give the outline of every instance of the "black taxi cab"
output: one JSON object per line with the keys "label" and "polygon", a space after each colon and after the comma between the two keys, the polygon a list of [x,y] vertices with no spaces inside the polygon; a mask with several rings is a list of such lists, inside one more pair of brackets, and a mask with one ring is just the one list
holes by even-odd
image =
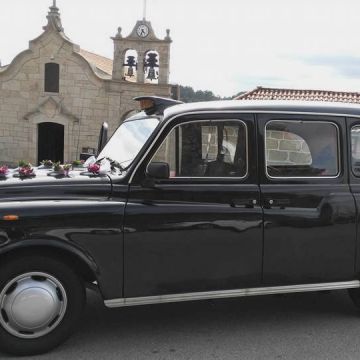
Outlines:
{"label": "black taxi cab", "polygon": [[99,153],[94,171],[71,171],[64,176],[52,176],[44,170],[35,170],[35,176],[26,177],[9,174],[0,178],[0,349],[14,354],[27,355],[45,352],[63,342],[78,319],[85,302],[85,287],[90,286],[98,288],[107,308],[157,303],[324,290],[347,289],[356,306],[360,306],[360,252],[359,239],[360,177],[360,107],[356,105],[301,102],[230,101],[178,104],[168,99],[145,97],[138,99],[145,110],[124,121]]}

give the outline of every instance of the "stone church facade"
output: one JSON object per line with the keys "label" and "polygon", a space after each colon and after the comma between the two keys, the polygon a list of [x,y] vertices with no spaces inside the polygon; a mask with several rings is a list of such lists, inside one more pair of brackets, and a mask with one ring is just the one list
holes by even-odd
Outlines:
{"label": "stone church facade", "polygon": [[155,35],[150,23],[144,19],[137,22],[129,36],[123,37],[119,28],[114,38],[114,59],[109,59],[82,49],[71,41],[65,34],[61,22],[59,10],[54,0],[47,17],[48,22],[41,35],[29,43],[29,48],[17,55],[9,65],[0,67],[0,164],[14,164],[21,159],[35,164],[44,159],[67,161],[78,159],[81,152],[92,152],[97,146],[99,131],[103,121],[107,121],[111,134],[125,117],[137,109],[137,104],[132,99],[137,96],[144,95],[170,96],[169,73],[170,45],[171,41],[168,30],[164,39],[158,39]]}

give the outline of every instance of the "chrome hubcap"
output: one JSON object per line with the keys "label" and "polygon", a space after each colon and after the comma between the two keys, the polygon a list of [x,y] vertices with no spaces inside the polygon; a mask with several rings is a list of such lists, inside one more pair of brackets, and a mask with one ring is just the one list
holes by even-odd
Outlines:
{"label": "chrome hubcap", "polygon": [[1,311],[0,318],[0,324],[11,334],[21,338],[38,338],[52,331],[61,321],[66,311],[67,303],[67,298],[66,293],[61,283],[55,278],[48,274],[40,272],[32,272],[18,276],[7,283],[0,295],[0,307]]}

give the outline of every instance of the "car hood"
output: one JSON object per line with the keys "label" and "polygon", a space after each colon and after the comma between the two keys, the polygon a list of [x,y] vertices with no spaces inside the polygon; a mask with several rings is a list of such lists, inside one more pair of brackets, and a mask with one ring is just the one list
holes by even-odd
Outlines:
{"label": "car hood", "polygon": [[77,171],[73,171],[67,176],[57,175],[49,171],[41,170],[35,170],[35,176],[31,177],[19,177],[16,172],[6,176],[6,178],[0,178],[0,202],[11,201],[22,201],[48,199],[54,200],[71,199],[89,199],[110,198],[112,190],[112,183],[110,178],[107,174],[101,175],[93,175],[85,172]]}

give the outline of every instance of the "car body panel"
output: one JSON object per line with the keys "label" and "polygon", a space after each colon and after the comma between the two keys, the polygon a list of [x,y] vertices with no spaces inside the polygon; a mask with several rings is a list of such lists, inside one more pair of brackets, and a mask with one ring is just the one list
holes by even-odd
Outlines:
{"label": "car body panel", "polygon": [[[46,245],[66,249],[82,258],[94,272],[103,296],[105,300],[189,293],[228,291],[234,289],[293,284],[325,283],[360,279],[360,250],[358,233],[360,197],[360,179],[352,175],[348,165],[351,149],[348,125],[360,122],[360,107],[356,105],[301,102],[281,102],[224,101],[178,105],[165,110],[160,123],[126,171],[100,176],[79,175],[59,178],[40,174],[30,179],[11,178],[0,182],[0,220],[5,215],[19,215],[19,221],[0,221],[0,254],[22,248]],[[146,166],[167,132],[179,122],[203,119],[243,119],[252,129],[249,133],[249,176],[245,179],[188,179],[173,183],[156,182],[154,187],[144,183]],[[335,179],[293,179],[289,181],[268,179],[263,172],[264,166],[261,125],[268,113],[274,118],[285,116],[331,117],[341,127],[342,175]],[[280,200],[287,199],[286,206],[266,206],[267,199]],[[244,204],[243,200],[254,200],[254,205]],[[136,115],[131,121],[144,115]]]}
{"label": "car body panel", "polygon": [[[78,176],[78,178],[56,179],[42,178],[40,174],[37,178],[23,180],[15,179],[5,183],[0,188],[1,199],[0,204],[0,253],[15,253],[20,250],[39,248],[60,249],[76,255],[90,267],[94,273],[104,298],[110,298],[122,296],[123,282],[123,232],[122,228],[125,204],[126,199],[119,196],[115,201],[111,200],[112,185],[109,176],[99,177]],[[4,221],[2,217],[9,214],[18,216],[18,221]]]}
{"label": "car body panel", "polygon": [[[313,122],[333,124],[338,127],[341,173],[335,177],[271,178],[265,172],[264,156],[265,152],[261,144],[259,164],[264,213],[264,272],[263,276],[264,284],[269,285],[273,284],[280,285],[334,281],[342,281],[350,279],[354,276],[356,240],[356,209],[354,199],[348,184],[348,175],[346,136],[346,129],[345,118],[320,115],[301,115],[302,123]],[[282,114],[258,114],[259,137],[264,138],[264,132],[267,122],[275,120],[298,121],[300,115]]]}

